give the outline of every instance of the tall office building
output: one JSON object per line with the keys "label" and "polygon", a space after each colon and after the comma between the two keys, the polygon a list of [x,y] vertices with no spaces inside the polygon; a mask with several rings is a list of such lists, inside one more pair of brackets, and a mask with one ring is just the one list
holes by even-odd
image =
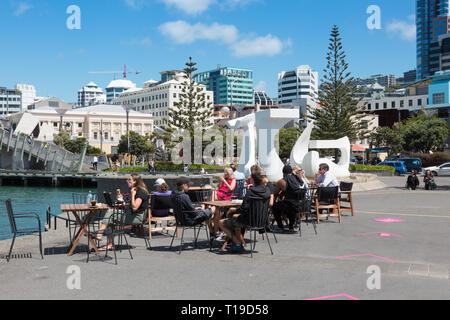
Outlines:
{"label": "tall office building", "polygon": [[214,95],[214,105],[254,105],[253,71],[251,70],[238,68],[222,67],[219,65],[217,69],[200,73],[194,78],[194,81],[204,84],[207,90],[213,91]]}
{"label": "tall office building", "polygon": [[91,82],[78,91],[78,102],[77,107],[85,107],[98,104],[102,104],[106,103],[106,95],[104,94],[102,89],[98,87],[95,83]]}
{"label": "tall office building", "polygon": [[298,99],[316,97],[318,96],[319,81],[318,76],[318,72],[313,71],[309,65],[298,66],[295,70],[287,71],[283,71],[278,74],[278,104],[294,104]]}
{"label": "tall office building", "polygon": [[22,96],[21,105],[21,110],[24,111],[28,110],[28,106],[30,106],[34,104],[36,99],[36,90],[34,86],[29,84],[16,84],[15,87],[16,90],[21,92]]}
{"label": "tall office building", "polygon": [[255,105],[267,106],[271,106],[275,105],[274,100],[267,95],[266,92],[262,91],[255,91],[254,96],[255,101]]}
{"label": "tall office building", "polygon": [[416,0],[416,17],[417,39],[417,79],[423,79],[432,76],[438,69],[438,50],[436,43],[441,35],[449,33],[450,29],[449,8],[449,0]]}
{"label": "tall office building", "polygon": [[112,100],[117,97],[122,93],[130,89],[136,88],[136,84],[132,82],[129,80],[123,79],[119,79],[121,80],[114,80],[109,83],[109,84],[106,88],[106,102],[107,104],[111,104]]}
{"label": "tall office building", "polygon": [[8,89],[5,87],[0,87],[0,113],[1,115],[5,115],[20,112],[22,111],[22,94],[19,90],[13,89]]}

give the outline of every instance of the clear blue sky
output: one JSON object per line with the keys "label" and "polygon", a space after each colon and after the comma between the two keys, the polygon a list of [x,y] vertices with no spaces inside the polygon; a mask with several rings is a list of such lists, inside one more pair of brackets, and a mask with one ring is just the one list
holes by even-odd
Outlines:
{"label": "clear blue sky", "polygon": [[[143,82],[150,79],[159,80],[159,72],[168,69],[182,69],[189,55],[198,63],[199,72],[214,69],[218,64],[253,69],[255,85],[266,89],[270,96],[277,97],[277,72],[292,69],[300,65],[309,64],[322,76],[328,44],[329,33],[334,24],[339,26],[352,75],[356,77],[366,77],[373,74],[386,73],[401,76],[403,72],[415,68],[415,37],[414,24],[415,0],[321,0],[317,1],[301,0],[95,0],[1,0],[0,5],[0,25],[2,45],[0,51],[0,86],[12,87],[17,83],[30,83],[36,86],[37,94],[43,96],[49,95],[58,97],[68,102],[76,102],[78,90],[92,80],[104,89],[114,75],[89,75],[89,71],[122,70],[124,63],[130,69],[143,71],[141,75],[128,75],[140,88]],[[69,15],[65,12],[69,5],[78,5],[81,10],[81,30],[70,30],[65,26]],[[378,5],[381,10],[381,30],[368,30],[366,23],[369,16],[366,11],[370,5]]]}

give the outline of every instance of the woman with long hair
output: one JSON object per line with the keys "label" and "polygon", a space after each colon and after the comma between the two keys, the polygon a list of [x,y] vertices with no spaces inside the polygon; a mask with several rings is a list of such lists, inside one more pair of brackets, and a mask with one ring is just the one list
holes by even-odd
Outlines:
{"label": "woman with long hair", "polygon": [[[125,209],[125,215],[124,221],[125,225],[135,226],[142,224],[144,218],[144,214],[148,207],[149,197],[149,193],[145,185],[141,176],[137,174],[131,174],[127,180],[127,184],[130,190],[130,202],[126,205],[129,205],[129,210]],[[108,210],[103,219],[99,229],[96,233],[96,238],[101,241],[104,231],[115,222],[110,218],[113,213],[113,210]],[[112,249],[112,238],[108,237],[108,244],[98,250],[102,251]]]}

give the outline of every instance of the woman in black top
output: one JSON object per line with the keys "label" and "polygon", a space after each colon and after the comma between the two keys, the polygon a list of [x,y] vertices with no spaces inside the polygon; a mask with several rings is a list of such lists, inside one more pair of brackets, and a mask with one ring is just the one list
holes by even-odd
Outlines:
{"label": "woman in black top", "polygon": [[[144,217],[144,212],[148,209],[149,195],[148,191],[140,175],[136,174],[132,174],[127,180],[128,187],[130,188],[130,197],[129,210],[124,210],[126,215],[124,221],[125,225],[129,225],[133,226],[142,224]],[[107,211],[100,227],[96,234],[97,239],[101,241],[103,232],[114,222],[110,218],[113,213],[112,209]],[[102,251],[108,249],[112,249],[112,238],[108,238],[108,245],[103,247],[98,250]]]}

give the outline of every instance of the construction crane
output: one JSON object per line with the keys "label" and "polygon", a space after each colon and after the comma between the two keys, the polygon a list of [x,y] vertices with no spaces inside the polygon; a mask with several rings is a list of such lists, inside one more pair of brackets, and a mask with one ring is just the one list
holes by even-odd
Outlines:
{"label": "construction crane", "polygon": [[125,64],[124,66],[124,70],[122,71],[109,71],[93,72],[89,72],[89,74],[114,74],[114,78],[116,78],[116,75],[119,74],[123,74],[123,78],[125,79],[127,78],[127,74],[139,74],[143,72],[139,71],[127,71],[126,66]]}

